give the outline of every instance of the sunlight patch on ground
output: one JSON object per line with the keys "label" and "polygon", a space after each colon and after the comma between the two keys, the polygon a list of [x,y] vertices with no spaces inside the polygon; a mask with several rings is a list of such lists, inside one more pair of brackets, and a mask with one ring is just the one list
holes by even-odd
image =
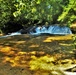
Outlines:
{"label": "sunlight patch on ground", "polygon": [[44,40],[44,41],[49,40],[47,41],[56,40],[71,40],[72,38],[72,36],[70,35],[66,35],[68,36],[61,36],[49,37]]}
{"label": "sunlight patch on ground", "polygon": [[14,48],[7,46],[3,47],[0,49],[0,52],[4,53],[6,55],[14,55],[16,50],[17,51],[19,50],[16,48]]}
{"label": "sunlight patch on ground", "polygon": [[52,70],[53,67],[54,69],[54,64],[51,62],[55,61],[55,58],[53,57],[43,56],[39,58],[33,57],[32,58],[32,59],[29,64],[30,64],[30,69],[33,70],[40,70],[38,69],[45,70]]}
{"label": "sunlight patch on ground", "polygon": [[30,54],[35,55],[36,53],[36,51],[32,51],[31,53],[30,51]]}
{"label": "sunlight patch on ground", "polygon": [[10,43],[22,44],[26,42],[27,41],[16,41],[18,42],[14,41],[10,41]]}
{"label": "sunlight patch on ground", "polygon": [[39,47],[39,45],[33,44],[30,46],[28,47]]}
{"label": "sunlight patch on ground", "polygon": [[[37,54],[38,56],[38,53],[36,51],[28,52],[24,52],[20,51],[16,53],[15,52],[12,56],[8,56],[10,55],[8,51],[8,53],[9,55],[6,54],[6,55],[2,57],[3,62],[2,60],[2,62],[5,63],[9,62],[9,63],[12,67],[17,66],[26,66],[24,67],[28,66],[28,62],[35,57],[37,57],[35,55]],[[45,53],[41,51],[42,52],[39,52],[39,55],[43,55]],[[6,53],[7,53],[7,52],[6,51]]]}
{"label": "sunlight patch on ground", "polygon": [[51,39],[47,39],[42,42],[52,42],[52,40]]}
{"label": "sunlight patch on ground", "polygon": [[7,46],[2,48],[1,49],[0,51],[3,52],[7,53],[13,50],[12,49],[12,48]]}
{"label": "sunlight patch on ground", "polygon": [[74,44],[69,44],[59,43],[60,45],[65,46],[72,46]]}
{"label": "sunlight patch on ground", "polygon": [[18,41],[17,44],[22,44],[26,42],[27,41]]}

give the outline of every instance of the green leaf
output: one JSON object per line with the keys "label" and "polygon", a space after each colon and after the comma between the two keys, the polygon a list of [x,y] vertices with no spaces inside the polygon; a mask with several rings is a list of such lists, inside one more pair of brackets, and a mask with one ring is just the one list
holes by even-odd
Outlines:
{"label": "green leaf", "polygon": [[32,13],[36,12],[36,8],[34,6],[32,9]]}
{"label": "green leaf", "polygon": [[40,4],[41,0],[37,0],[37,2],[35,3]]}

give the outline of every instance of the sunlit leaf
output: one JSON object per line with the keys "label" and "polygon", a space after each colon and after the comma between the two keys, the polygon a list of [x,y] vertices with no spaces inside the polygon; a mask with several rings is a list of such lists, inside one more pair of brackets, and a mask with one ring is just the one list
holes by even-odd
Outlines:
{"label": "sunlit leaf", "polygon": [[32,11],[32,13],[36,12],[36,8],[33,8]]}
{"label": "sunlit leaf", "polygon": [[37,2],[35,3],[40,4],[41,0],[37,0]]}
{"label": "sunlit leaf", "polygon": [[16,13],[15,12],[13,13],[14,17],[16,17]]}

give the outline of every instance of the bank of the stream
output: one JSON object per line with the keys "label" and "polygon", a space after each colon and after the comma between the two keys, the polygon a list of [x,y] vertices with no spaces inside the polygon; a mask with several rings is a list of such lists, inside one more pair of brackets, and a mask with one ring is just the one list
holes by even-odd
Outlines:
{"label": "bank of the stream", "polygon": [[[72,36],[71,35],[61,36],[49,36],[51,35],[47,36],[31,36],[24,34],[26,35],[20,35],[6,38],[0,39],[0,75],[65,75],[65,72],[62,71],[73,67],[74,65],[75,67],[76,61],[75,48],[73,44]],[[71,71],[75,72],[76,70],[71,69]]]}

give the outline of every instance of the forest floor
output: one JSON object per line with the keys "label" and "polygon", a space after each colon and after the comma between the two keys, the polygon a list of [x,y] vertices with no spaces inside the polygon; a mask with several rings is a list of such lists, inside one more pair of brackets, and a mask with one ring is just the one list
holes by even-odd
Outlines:
{"label": "forest floor", "polygon": [[[74,66],[76,66],[75,63],[76,65],[76,55],[75,48],[73,44],[72,36],[71,35],[61,36],[54,36],[50,35],[44,36],[46,35],[42,36],[32,36],[28,35],[24,34],[26,35],[19,35],[6,38],[0,39],[0,75],[64,75],[66,74],[62,71],[68,69],[67,72],[74,72],[74,73],[76,72],[76,68],[74,69],[69,69],[70,68]],[[71,75],[69,74],[68,74],[66,75]]]}

